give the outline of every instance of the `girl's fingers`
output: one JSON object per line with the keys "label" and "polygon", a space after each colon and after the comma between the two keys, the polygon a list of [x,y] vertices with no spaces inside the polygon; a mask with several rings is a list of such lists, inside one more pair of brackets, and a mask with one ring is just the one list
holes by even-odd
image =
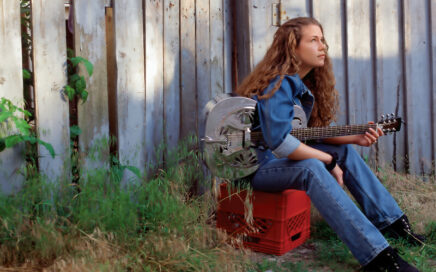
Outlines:
{"label": "girl's fingers", "polygon": [[380,127],[377,128],[377,129],[379,136],[383,136],[384,134],[384,133]]}
{"label": "girl's fingers", "polygon": [[365,136],[366,136],[368,140],[369,138],[370,143],[372,143],[376,141],[378,137],[373,135],[368,132],[366,132]]}

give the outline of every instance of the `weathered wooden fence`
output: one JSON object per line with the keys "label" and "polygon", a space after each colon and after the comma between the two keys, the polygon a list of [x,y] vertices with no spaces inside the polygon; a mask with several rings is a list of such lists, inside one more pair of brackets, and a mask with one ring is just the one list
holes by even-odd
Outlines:
{"label": "weathered wooden fence", "polygon": [[[88,102],[78,105],[77,122],[83,132],[78,139],[85,170],[108,166],[109,145],[104,143],[111,133],[118,138],[118,153],[121,163],[144,169],[154,161],[160,143],[172,148],[184,137],[191,133],[199,135],[205,118],[200,113],[206,102],[217,94],[233,92],[232,82],[239,82],[263,56],[275,30],[281,22],[296,16],[313,16],[321,21],[330,47],[329,53],[333,60],[342,111],[338,123],[364,123],[386,112],[393,112],[405,118],[406,125],[400,133],[382,139],[376,148],[362,153],[394,165],[398,170],[408,168],[415,173],[430,173],[434,159],[436,134],[434,92],[436,88],[436,2],[428,0],[243,0],[74,0],[69,8],[73,10],[67,26],[64,0],[32,0],[32,24],[33,56],[30,61],[34,77],[33,86],[37,132],[40,138],[52,144],[57,154],[56,158],[51,158],[44,148],[39,148],[39,170],[53,181],[71,173],[69,122],[69,102],[62,90],[67,81],[66,67],[67,35],[70,29],[74,29],[72,45],[76,55],[89,59],[94,65],[94,76],[87,78],[89,94]],[[23,97],[20,12],[19,0],[0,0],[0,96],[23,103]],[[24,164],[22,145],[0,153],[0,182],[2,191],[15,191],[23,180],[19,170]],[[238,71],[232,78],[232,64]],[[232,57],[232,53],[237,55],[237,62]]]}
{"label": "weathered wooden fence", "polygon": [[[341,94],[339,124],[356,124],[378,119],[382,113],[394,113],[403,117],[406,123],[401,132],[381,139],[376,147],[371,149],[361,148],[362,154],[371,158],[378,158],[379,162],[393,165],[398,169],[409,168],[412,173],[431,173],[435,156],[436,126],[435,122],[436,60],[436,2],[427,0],[260,0],[237,1],[237,16],[235,22],[238,27],[238,77],[240,81],[263,56],[272,39],[274,33],[280,23],[294,17],[303,16],[313,16],[323,24],[326,39],[329,44],[329,53],[332,58],[336,77],[336,87]],[[409,165],[405,165],[408,159]]]}
{"label": "weathered wooden fence", "polygon": [[[87,103],[79,103],[77,108],[78,126],[83,130],[78,139],[84,170],[108,166],[109,146],[107,142],[111,131],[117,138],[120,163],[135,166],[142,170],[153,162],[160,145],[164,144],[170,149],[176,146],[179,140],[190,134],[198,134],[203,122],[201,111],[206,102],[219,93],[232,92],[231,65],[231,32],[230,0],[197,1],[193,0],[77,0],[73,1],[55,0],[51,1],[31,0],[32,21],[34,92],[37,131],[41,139],[52,144],[57,155],[53,160],[43,147],[38,148],[40,171],[53,181],[71,174],[69,103],[63,89],[67,82],[66,66],[67,38],[68,29],[74,29],[73,46],[76,55],[86,58],[94,64],[94,73],[87,81],[89,95]],[[20,30],[20,0],[0,0],[0,97],[5,97],[17,102],[23,102],[22,64]],[[19,147],[0,153],[0,178],[1,190],[7,192],[14,191],[24,179],[19,170],[24,165],[23,148]],[[66,25],[66,7],[73,10]]]}

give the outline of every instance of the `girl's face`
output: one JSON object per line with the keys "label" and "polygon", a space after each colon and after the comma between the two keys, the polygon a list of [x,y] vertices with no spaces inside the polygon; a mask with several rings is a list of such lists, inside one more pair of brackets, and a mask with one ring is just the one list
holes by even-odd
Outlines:
{"label": "girl's face", "polygon": [[324,39],[323,34],[320,27],[316,25],[309,25],[301,27],[301,38],[300,42],[295,51],[296,55],[302,63],[302,69],[311,69],[317,67],[323,67],[326,55],[326,47]]}

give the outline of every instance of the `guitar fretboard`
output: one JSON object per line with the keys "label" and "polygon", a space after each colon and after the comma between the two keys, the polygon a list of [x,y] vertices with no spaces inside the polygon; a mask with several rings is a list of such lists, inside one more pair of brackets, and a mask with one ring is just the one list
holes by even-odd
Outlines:
{"label": "guitar fretboard", "polygon": [[346,136],[351,135],[364,134],[370,128],[376,129],[377,125],[375,124],[367,124],[363,125],[350,125],[330,127],[321,127],[305,128],[293,129],[290,134],[302,141],[307,140],[321,139],[340,136]]}
{"label": "guitar fretboard", "polygon": [[[378,124],[366,124],[362,125],[350,125],[327,127],[321,127],[301,128],[293,129],[290,134],[302,141],[309,140],[321,139],[333,137],[363,134],[370,128],[376,129]],[[252,132],[251,139],[256,142],[258,141],[262,141],[263,137],[261,132]]]}

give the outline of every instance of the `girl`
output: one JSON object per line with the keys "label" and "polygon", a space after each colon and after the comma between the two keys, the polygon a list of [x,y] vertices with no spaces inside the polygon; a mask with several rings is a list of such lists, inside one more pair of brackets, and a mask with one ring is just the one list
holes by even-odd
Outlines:
{"label": "girl", "polygon": [[[380,129],[375,130],[371,129],[362,135],[345,136],[326,139],[321,143],[304,144],[290,134],[295,105],[302,107],[311,126],[328,126],[335,118],[338,106],[338,94],[334,87],[335,81],[330,60],[327,53],[328,46],[324,38],[321,24],[313,18],[295,18],[282,25],[275,34],[273,42],[263,59],[243,82],[237,90],[238,95],[254,98],[257,102],[254,130],[261,130],[268,148],[257,150],[260,167],[251,179],[252,189],[273,192],[289,189],[304,190],[323,217],[348,247],[360,263],[367,271],[419,271],[403,260],[388,244],[381,231],[405,238],[412,243],[423,243],[424,237],[413,233],[406,217],[390,194],[367,166],[356,151],[349,145],[372,146],[383,133]],[[361,206],[362,211],[355,205],[342,188],[344,183]]]}

